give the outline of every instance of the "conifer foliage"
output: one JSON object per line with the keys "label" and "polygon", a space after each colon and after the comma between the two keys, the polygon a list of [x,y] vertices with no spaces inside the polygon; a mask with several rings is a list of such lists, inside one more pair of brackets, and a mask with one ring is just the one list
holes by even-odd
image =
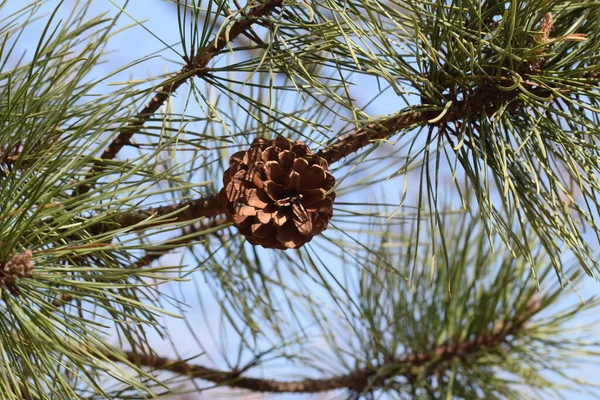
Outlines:
{"label": "conifer foliage", "polygon": [[[166,0],[179,41],[168,43],[135,13],[135,1],[0,0],[0,393],[1,399],[126,399],[211,393],[328,394],[345,398],[501,399],[600,396],[596,381],[581,368],[600,361],[597,324],[598,300],[587,294],[599,273],[600,144],[600,3],[596,0],[246,0]],[[140,59],[115,62],[111,55],[131,28],[139,39],[162,45],[161,50]],[[170,73],[146,69],[158,55]]]}

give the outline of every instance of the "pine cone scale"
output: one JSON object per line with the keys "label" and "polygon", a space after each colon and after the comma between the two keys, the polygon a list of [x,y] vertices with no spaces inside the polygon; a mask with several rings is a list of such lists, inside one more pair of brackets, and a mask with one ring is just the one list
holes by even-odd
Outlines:
{"label": "pine cone scale", "polygon": [[253,207],[257,209],[262,209],[269,204],[269,198],[267,194],[264,190],[258,189],[248,189],[248,205]]}
{"label": "pine cone scale", "polygon": [[284,151],[280,153],[279,154],[279,163],[284,172],[288,172],[291,168],[296,157],[295,153],[294,153],[290,151]]}
{"label": "pine cone scale", "polygon": [[280,226],[284,225],[290,218],[292,213],[288,210],[279,208],[277,211],[274,215],[272,220],[275,225]]}
{"label": "pine cone scale", "polygon": [[333,204],[333,202],[331,198],[327,197],[322,200],[309,205],[310,206],[306,208],[307,212],[314,213],[314,212],[323,213],[327,213],[331,212]]}
{"label": "pine cone scale", "polygon": [[261,224],[267,224],[272,221],[275,215],[274,213],[269,213],[262,210],[259,210],[257,213],[257,218]]}
{"label": "pine cone scale", "polygon": [[286,176],[285,172],[283,170],[280,165],[277,161],[268,161],[265,168],[267,176],[274,182],[281,184],[283,183]]}
{"label": "pine cone scale", "polygon": [[312,223],[311,219],[306,210],[302,205],[298,204],[294,204],[292,207],[293,213],[293,220],[298,230],[301,235],[308,235],[312,230]]}
{"label": "pine cone scale", "polygon": [[262,157],[263,162],[274,161],[279,161],[279,153],[273,148],[268,148],[262,152]]}
{"label": "pine cone scale", "polygon": [[296,145],[293,145],[291,150],[295,153],[297,157],[304,157],[308,155],[309,153],[309,151],[307,151],[307,147],[304,145],[294,144]]}
{"label": "pine cone scale", "polygon": [[265,187],[267,195],[269,196],[272,201],[278,201],[284,198],[287,192],[287,190],[285,186],[279,184],[272,181],[267,181]]}
{"label": "pine cone scale", "polygon": [[309,166],[309,164],[307,160],[303,158],[297,158],[294,162],[292,169],[302,175],[305,173]]}
{"label": "pine cone scale", "polygon": [[293,196],[298,194],[300,189],[300,174],[293,170],[288,174],[287,180],[286,178],[285,186],[287,186],[288,190],[288,194]]}
{"label": "pine cone scale", "polygon": [[325,183],[327,176],[325,172],[322,167],[316,165],[312,165],[302,176],[301,187],[305,189],[313,189],[317,188],[322,187]]}
{"label": "pine cone scale", "polygon": [[304,205],[312,205],[321,201],[326,198],[326,193],[324,189],[305,189],[300,191]]}
{"label": "pine cone scale", "polygon": [[297,234],[297,230],[295,225],[293,221],[287,221],[284,225],[278,228],[276,236],[277,240],[281,243],[287,248],[295,248],[303,239]]}

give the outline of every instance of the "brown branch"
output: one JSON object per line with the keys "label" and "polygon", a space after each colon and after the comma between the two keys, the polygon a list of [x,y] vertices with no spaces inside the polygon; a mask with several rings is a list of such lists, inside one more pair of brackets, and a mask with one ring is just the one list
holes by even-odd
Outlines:
{"label": "brown branch", "polygon": [[[188,63],[172,78],[160,87],[153,98],[139,112],[119,133],[103,152],[101,158],[105,160],[113,159],[122,148],[129,143],[133,135],[139,131],[142,127],[176,90],[193,76],[202,77],[209,71],[205,68],[211,60],[225,48],[227,44],[231,42],[248,29],[261,18],[267,17],[278,7],[282,4],[283,0],[272,0],[254,8],[242,19],[236,21],[229,30],[225,30],[215,39],[211,40],[209,45]],[[77,187],[75,193],[79,195],[87,193],[91,188],[91,184],[83,184]],[[90,175],[98,174],[105,168],[101,165],[96,165],[90,170]]]}
{"label": "brown branch", "polygon": [[316,153],[330,164],[334,163],[366,146],[370,145],[375,140],[383,139],[413,125],[425,122],[433,117],[434,113],[430,111],[416,111],[402,114],[371,123],[338,139],[326,148]]}
{"label": "brown branch", "polygon": [[[298,393],[312,393],[352,387],[355,379],[351,375],[324,379],[308,379],[300,381],[282,381],[244,377],[239,372],[231,371],[223,371],[189,363],[172,360],[162,357],[135,353],[128,351],[123,353],[128,361],[140,367],[147,367],[158,370],[163,370],[190,377],[202,379],[213,383],[230,387],[250,390],[255,392]],[[122,361],[120,358],[107,354],[105,355],[112,361]]]}
{"label": "brown branch", "polygon": [[[496,86],[499,82],[487,79],[462,101],[454,102],[441,119],[436,119],[440,111],[417,111],[401,114],[372,123],[340,138],[326,148],[317,153],[331,164],[369,145],[374,141],[384,139],[414,125],[426,123],[434,119],[434,124],[439,124],[458,121],[472,115],[479,116],[485,114],[490,115],[497,111],[503,104],[516,100],[521,92],[517,89],[509,91],[501,90]],[[541,36],[538,40],[542,43],[548,43],[553,24],[552,14],[546,13],[543,18],[540,29]],[[523,74],[540,74],[545,59],[536,59],[522,65]],[[524,81],[523,86],[540,96],[546,96],[552,93],[530,82]],[[571,41],[581,41],[586,40],[586,36],[582,34],[572,34],[552,40]],[[586,77],[588,83],[598,84],[598,79],[600,75],[596,72],[589,72]],[[499,81],[507,77],[497,77]]]}
{"label": "brown branch", "polygon": [[485,82],[464,100],[453,103],[442,118],[437,119],[441,114],[442,110],[419,110],[395,115],[367,125],[338,139],[332,144],[316,153],[327,160],[330,165],[364,147],[371,145],[373,141],[384,139],[412,126],[425,123],[440,124],[457,121],[472,115],[479,116],[483,114],[491,115],[507,102],[517,99],[520,92],[516,90],[510,91],[503,91],[497,88],[493,82]]}
{"label": "brown branch", "polygon": [[[148,209],[121,214],[110,222],[115,224],[121,228],[135,226],[133,225],[142,224],[133,230],[144,230],[168,223],[173,223],[189,221],[202,217],[214,217],[223,214],[225,211],[220,204],[216,195],[206,197],[158,207],[148,208]],[[149,218],[155,218],[163,217],[175,212],[182,211],[171,217],[152,222],[141,223]]]}
{"label": "brown branch", "polygon": [[[510,324],[498,323],[492,331],[482,333],[470,341],[462,342],[458,341],[437,348],[431,353],[408,354],[402,358],[391,360],[379,366],[360,369],[348,374],[322,379],[307,379],[296,381],[284,381],[246,377],[235,371],[224,371],[162,357],[131,352],[123,352],[126,360],[140,367],[147,367],[157,370],[164,370],[194,378],[199,378],[220,385],[257,392],[292,393],[312,393],[343,389],[362,392],[380,387],[389,379],[400,375],[410,380],[415,377],[415,369],[425,368],[425,376],[437,373],[442,365],[454,359],[458,359],[467,364],[482,352],[493,352],[504,344],[510,344],[511,338],[524,329],[526,323],[539,309],[539,303],[534,296],[528,305],[523,316]],[[118,357],[108,355],[112,361],[123,361]]]}

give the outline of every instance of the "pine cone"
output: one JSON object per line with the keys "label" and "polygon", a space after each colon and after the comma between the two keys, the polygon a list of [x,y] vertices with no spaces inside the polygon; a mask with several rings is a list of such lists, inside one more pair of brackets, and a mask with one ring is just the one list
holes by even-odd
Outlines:
{"label": "pine cone", "polygon": [[325,230],[332,215],[332,209],[335,193],[325,194],[335,185],[335,179],[328,171],[327,161],[313,154],[305,144],[299,141],[293,142],[281,137],[273,140],[255,139],[249,150],[235,153],[230,157],[230,168],[225,172],[223,180],[224,186],[219,195],[219,199],[233,223],[252,245],[259,244],[266,248],[286,249],[300,247]]}
{"label": "pine cone", "polygon": [[7,286],[12,292],[16,291],[16,283],[19,279],[32,277],[32,271],[34,267],[33,263],[31,262],[32,254],[31,250],[27,250],[22,254],[15,254],[5,263],[0,263],[0,287]]}

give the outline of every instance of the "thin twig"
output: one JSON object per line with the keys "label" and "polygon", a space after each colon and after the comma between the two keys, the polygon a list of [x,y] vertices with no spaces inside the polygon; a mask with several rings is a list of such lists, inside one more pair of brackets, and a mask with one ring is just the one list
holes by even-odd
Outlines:
{"label": "thin twig", "polygon": [[[215,218],[208,221],[202,221],[183,230],[182,234],[177,237],[168,240],[159,245],[146,249],[145,255],[139,259],[132,265],[128,268],[143,268],[170,252],[175,248],[181,247],[193,241],[198,241],[200,236],[193,234],[205,231],[227,224],[227,218]],[[75,299],[75,295],[65,294],[58,297],[52,304],[56,307],[61,307]]]}
{"label": "thin twig", "polygon": [[150,264],[170,252],[176,247],[181,247],[199,239],[199,237],[194,235],[196,233],[206,231],[227,224],[227,218],[222,217],[213,219],[207,222],[202,221],[202,222],[194,225],[183,230],[183,233],[178,237],[170,239],[163,243],[146,250],[145,255],[136,262],[132,267],[135,268],[142,268]]}
{"label": "thin twig", "polygon": [[[234,388],[250,390],[255,392],[292,393],[311,393],[345,389],[361,392],[375,389],[389,379],[398,376],[403,376],[409,379],[413,378],[415,369],[425,368],[425,375],[435,374],[443,364],[454,359],[460,359],[465,363],[482,352],[490,353],[496,351],[499,346],[510,343],[511,339],[522,331],[529,320],[539,309],[538,299],[532,299],[525,312],[523,317],[512,322],[512,324],[498,323],[492,331],[484,332],[467,342],[455,342],[436,348],[430,353],[408,354],[401,358],[391,360],[379,366],[363,368],[347,374],[324,379],[307,379],[296,381],[284,381],[246,377],[235,371],[225,371],[209,368],[199,365],[152,355],[148,355],[127,351],[122,353],[126,360],[140,367],[147,367],[157,370],[163,370],[190,377],[202,379],[216,384]],[[107,355],[113,361],[123,361],[117,356]]]}
{"label": "thin twig", "polygon": [[139,224],[150,218],[159,218],[176,212],[176,214],[171,217],[154,222],[149,221],[142,224],[136,230],[144,230],[168,223],[173,223],[190,221],[202,217],[215,217],[224,213],[225,211],[219,202],[217,195],[214,195],[187,201],[183,201],[179,203],[146,209],[122,214],[110,222],[115,223],[119,228],[130,227]]}
{"label": "thin twig", "polygon": [[[179,72],[160,87],[153,98],[140,111],[119,133],[103,152],[101,156],[103,160],[113,159],[124,146],[130,143],[132,136],[140,130],[148,119],[157,111],[178,88],[194,76],[201,77],[207,73],[206,67],[211,60],[225,48],[227,44],[234,40],[260,19],[268,16],[278,7],[282,4],[283,0],[272,0],[254,8],[242,19],[237,20],[229,29],[224,29],[216,39],[211,40],[209,45],[189,62],[185,64]],[[83,184],[77,187],[75,194],[79,195],[87,193],[91,188],[91,184]],[[98,174],[105,168],[101,165],[96,165],[89,171],[91,176]]]}

